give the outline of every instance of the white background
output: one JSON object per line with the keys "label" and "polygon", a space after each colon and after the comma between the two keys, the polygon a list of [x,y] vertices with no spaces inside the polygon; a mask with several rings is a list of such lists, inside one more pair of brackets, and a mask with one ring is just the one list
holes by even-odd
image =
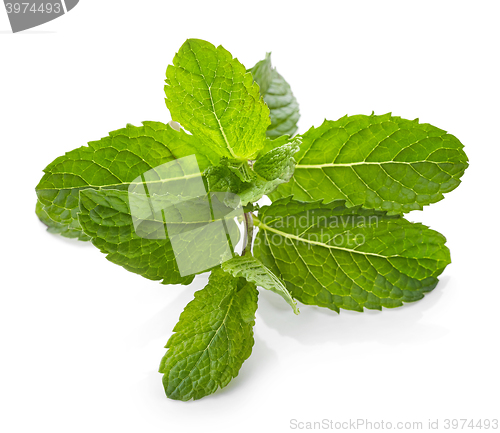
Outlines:
{"label": "white background", "polygon": [[[0,131],[2,186],[0,209],[1,226],[0,373],[0,430],[7,432],[290,432],[290,420],[306,421],[364,419],[390,422],[441,420],[448,418],[500,418],[499,333],[500,329],[499,238],[498,201],[500,93],[499,84],[500,3],[496,1],[453,2],[435,1],[305,1],[111,1],[83,0],[69,14],[30,31],[11,35],[6,13],[0,5]],[[460,186],[443,201],[408,215],[411,220],[424,222],[447,236],[453,263],[446,269],[437,288],[422,301],[393,310],[337,313],[305,305],[296,317],[276,295],[261,291],[253,354],[227,388],[199,401],[186,403],[166,399],[157,369],[166,343],[182,309],[207,279],[200,276],[192,286],[162,286],[109,263],[92,244],[68,240],[47,233],[34,214],[36,186],[46,165],[61,154],[131,123],[138,125],[143,120],[169,121],[163,93],[164,72],[179,47],[190,36],[221,44],[249,68],[271,50],[273,63],[291,84],[301,108],[300,132],[347,114],[393,113],[402,117],[429,122],[452,133],[463,142],[471,163]]]}

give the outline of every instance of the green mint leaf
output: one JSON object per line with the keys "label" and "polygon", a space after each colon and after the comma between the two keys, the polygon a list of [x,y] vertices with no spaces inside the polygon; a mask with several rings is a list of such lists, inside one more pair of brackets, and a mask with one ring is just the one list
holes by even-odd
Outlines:
{"label": "green mint leaf", "polygon": [[[222,165],[209,168],[204,174],[208,182],[210,191],[230,192],[238,196],[242,206],[245,207],[257,201],[267,194],[275,190],[277,186],[286,181],[279,178],[272,181],[268,181],[260,177],[256,178],[250,182],[242,182],[238,176]],[[288,175],[289,178],[293,172]]]}
{"label": "green mint leaf", "polygon": [[246,72],[245,67],[226,50],[221,46],[217,47],[206,41],[195,39],[187,39],[173,59],[173,65],[169,65],[166,72],[166,103],[173,119],[198,136],[208,148],[222,156],[237,160],[250,159],[263,147],[266,129],[269,124],[269,110],[260,95],[258,86],[253,83],[252,75]]}
{"label": "green mint leaf", "polygon": [[238,195],[240,198],[242,205],[245,206],[250,203],[253,203],[261,199],[263,196],[268,194],[275,190],[277,186],[287,181],[294,172],[286,174],[288,179],[284,179],[280,178],[270,181],[265,180],[260,177],[250,183],[250,186],[239,193]]}
{"label": "green mint leaf", "polygon": [[299,148],[300,140],[296,139],[289,143],[286,143],[273,149],[259,157],[255,162],[253,168],[258,177],[252,181],[249,188],[240,191],[239,195],[243,205],[257,201],[265,195],[272,193],[278,186],[287,182],[293,177],[295,165],[295,161],[293,156]]}
{"label": "green mint leaf", "polygon": [[70,238],[75,238],[82,241],[87,241],[91,239],[81,231],[81,227],[76,219],[71,221],[71,223],[66,225],[57,222],[53,220],[50,216],[50,211],[47,211],[46,209],[39,200],[37,200],[36,209],[36,213],[39,218],[47,227],[47,231],[51,233],[58,234]]}
{"label": "green mint leaf", "polygon": [[298,150],[299,152],[301,140],[297,139],[282,145],[271,150],[263,155],[255,161],[253,168],[255,172],[266,180],[271,181],[279,178],[289,180],[293,174],[296,162],[293,156]]}
{"label": "green mint leaf", "polygon": [[[174,196],[149,196],[117,190],[96,190],[88,189],[80,192],[80,208],[79,221],[86,234],[91,238],[94,245],[107,255],[108,260],[144,277],[153,280],[162,280],[162,284],[189,284],[193,279],[193,274],[203,272],[225,260],[229,259],[234,255],[229,247],[237,244],[240,233],[236,222],[230,218],[235,210],[224,205],[214,194],[210,201],[205,197],[196,197],[190,200],[179,200],[176,204]],[[225,232],[222,228],[221,220],[225,223]],[[134,218],[131,210],[134,206]],[[151,208],[157,209],[153,214]]]}
{"label": "green mint leaf", "polygon": [[271,193],[279,185],[289,180],[292,176],[294,171],[295,163],[293,156],[300,148],[300,140],[297,139],[274,148],[258,158],[255,162],[252,170],[246,162],[233,163],[224,157],[218,165],[209,167],[204,173],[210,191],[228,191],[239,196],[243,206],[258,201],[262,196]]}
{"label": "green mint leaf", "polygon": [[[276,148],[284,145],[288,143],[292,140],[289,135],[283,135],[277,138],[266,138],[264,145],[264,146],[259,153],[257,157],[257,159],[264,155],[265,154]],[[294,139],[298,139],[298,137],[294,137]]]}
{"label": "green mint leaf", "polygon": [[250,182],[257,177],[250,167],[247,161],[239,161],[237,162],[229,162],[228,165],[229,170],[235,174],[243,182]]}
{"label": "green mint leaf", "polygon": [[140,128],[129,124],[126,128],[111,132],[109,136],[71,151],[56,159],[44,169],[45,174],[36,188],[37,195],[46,215],[45,223],[49,219],[54,232],[70,237],[86,238],[79,225],[77,215],[79,211],[78,200],[80,190],[91,188],[127,189],[131,181],[152,168],[175,159],[195,154],[201,171],[218,162],[219,157],[205,149],[197,138],[182,131],[176,131],[169,126],[158,122],[144,122]]}
{"label": "green mint leaf", "polygon": [[460,179],[468,165],[463,146],[457,138],[429,124],[419,124],[417,120],[411,121],[392,116],[388,113],[380,116],[346,116],[336,121],[326,121],[318,128],[312,128],[303,135],[301,149],[296,155],[297,163],[293,179],[287,184],[279,187],[271,196],[273,200],[291,195],[297,200],[308,201],[322,200],[326,202],[338,199],[345,199],[348,207],[358,205],[395,214],[407,212],[441,200],[444,193],[451,191],[459,185]]}
{"label": "green mint leaf", "polygon": [[281,296],[292,308],[295,314],[300,314],[295,300],[288,291],[282,282],[273,274],[271,270],[264,266],[259,260],[252,256],[247,255],[245,256],[239,256],[225,262],[221,265],[223,270],[231,274],[235,277],[243,277],[249,282],[255,283],[258,286],[271,291]]}
{"label": "green mint leaf", "polygon": [[450,262],[450,257],[444,236],[418,223],[411,223],[399,216],[389,216],[382,212],[364,209],[358,206],[347,208],[342,200],[327,204],[315,203],[302,203],[285,198],[259,210],[259,218],[254,220],[259,229],[254,248],[254,255],[284,281],[291,294],[302,303],[322,306],[337,311],[341,308],[351,310],[391,308],[420,299],[437,285],[438,277]]}
{"label": "green mint leaf", "polygon": [[267,53],[264,59],[256,63],[253,68],[249,69],[249,72],[251,72],[254,80],[259,86],[261,95],[264,96],[266,95],[272,82],[275,69],[272,68],[271,59],[271,53]]}
{"label": "green mint leaf", "polygon": [[249,183],[242,181],[241,177],[237,175],[234,171],[229,168],[229,161],[224,157],[219,164],[205,169],[204,176],[207,180],[209,191],[219,191],[223,192],[228,191],[237,194],[241,191],[249,186]]}
{"label": "green mint leaf", "polygon": [[259,62],[250,70],[255,80],[260,86],[260,91],[264,99],[270,110],[271,123],[266,133],[268,137],[279,137],[283,135],[293,136],[297,130],[297,123],[300,117],[299,108],[298,103],[291,90],[290,86],[271,64],[271,53],[267,53],[265,59]]}
{"label": "green mint leaf", "polygon": [[159,372],[163,374],[163,382],[167,398],[185,401],[192,399],[199,399],[213,393],[219,388],[225,387],[238,373],[244,361],[250,356],[254,342],[253,333],[258,293],[254,285],[224,272],[221,268],[216,268],[211,275],[207,286],[195,293],[194,299],[184,309],[171,337],[166,345],[167,351],[161,362]]}

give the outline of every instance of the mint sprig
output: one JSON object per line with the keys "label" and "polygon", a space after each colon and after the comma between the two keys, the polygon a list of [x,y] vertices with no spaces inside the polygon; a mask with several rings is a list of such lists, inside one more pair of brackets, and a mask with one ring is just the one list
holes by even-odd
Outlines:
{"label": "mint sprig", "polygon": [[[85,146],[74,149],[50,163],[37,187],[36,213],[51,233],[92,242],[110,261],[144,277],[165,284],[190,284],[198,273],[211,271],[208,283],[185,308],[168,343],[160,368],[167,397],[184,401],[202,398],[229,384],[251,353],[258,287],[278,294],[298,314],[297,302],[329,308],[335,311],[392,308],[421,299],[437,285],[438,277],[452,260],[443,235],[421,224],[409,222],[402,215],[438,201],[458,186],[468,162],[459,139],[441,129],[388,114],[345,116],[296,136],[299,107],[288,83],[271,65],[270,54],[248,70],[224,48],[191,38],[184,43],[167,69],[165,90],[166,102],[174,123],[144,122],[142,126],[129,125]],[[162,170],[174,163],[166,192],[162,190]],[[244,222],[242,253],[233,251],[241,236],[236,220]],[[261,208],[256,202],[267,194],[273,204]],[[189,157],[189,165],[181,165]]]}

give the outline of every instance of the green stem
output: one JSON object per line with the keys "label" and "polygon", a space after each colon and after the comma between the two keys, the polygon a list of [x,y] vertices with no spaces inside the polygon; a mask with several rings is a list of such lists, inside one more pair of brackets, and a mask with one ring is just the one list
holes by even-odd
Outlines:
{"label": "green stem", "polygon": [[244,224],[245,228],[244,239],[244,244],[242,252],[242,256],[247,254],[251,254],[254,227],[253,222],[253,215],[250,211],[244,214]]}

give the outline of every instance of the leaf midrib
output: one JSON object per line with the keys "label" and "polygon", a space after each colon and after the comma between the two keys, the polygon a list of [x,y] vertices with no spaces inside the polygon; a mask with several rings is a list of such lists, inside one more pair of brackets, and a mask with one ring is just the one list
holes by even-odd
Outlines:
{"label": "leaf midrib", "polygon": [[376,165],[381,166],[387,164],[397,164],[412,165],[420,163],[429,163],[438,165],[443,164],[454,164],[450,161],[443,161],[439,162],[427,160],[420,160],[418,161],[413,161],[409,162],[405,161],[384,161],[376,162],[366,161],[362,161],[350,163],[332,163],[318,164],[306,165],[300,164],[296,165],[295,169],[319,169],[327,167],[346,167],[364,165]]}
{"label": "leaf midrib", "polygon": [[[208,85],[208,82],[202,71],[201,65],[194,50],[192,49],[190,44],[190,48],[197,63],[200,71],[200,75],[202,76],[208,90],[211,104],[212,108],[212,112],[219,126],[219,128],[226,146],[233,158],[237,159],[237,157],[229,143],[223,127],[219,119],[215,110],[215,106],[211,90],[211,86]],[[219,59],[217,59],[217,67],[215,71],[216,72],[218,68],[220,63]]]}
{"label": "leaf midrib", "polygon": [[318,246],[326,248],[358,254],[365,256],[371,256],[380,257],[386,259],[396,257],[400,257],[400,255],[383,255],[375,253],[365,252],[347,248],[332,245],[328,245],[324,243],[307,239],[302,238],[298,236],[281,231],[271,227],[254,217],[254,221],[258,227],[275,233],[283,237]]}
{"label": "leaf midrib", "polygon": [[[115,186],[124,186],[139,185],[143,184],[142,180],[141,182],[124,182],[115,184],[97,185],[84,185],[71,187],[49,188],[40,188],[36,191],[55,190],[67,190],[87,188],[104,189]],[[165,179],[163,180],[147,181],[147,184],[155,184],[164,183],[177,180],[188,179],[198,177],[200,177],[204,174],[200,173],[197,173],[180,177]],[[72,174],[70,173],[51,173],[52,176],[56,175],[65,174]],[[76,175],[74,176],[82,178]]]}

